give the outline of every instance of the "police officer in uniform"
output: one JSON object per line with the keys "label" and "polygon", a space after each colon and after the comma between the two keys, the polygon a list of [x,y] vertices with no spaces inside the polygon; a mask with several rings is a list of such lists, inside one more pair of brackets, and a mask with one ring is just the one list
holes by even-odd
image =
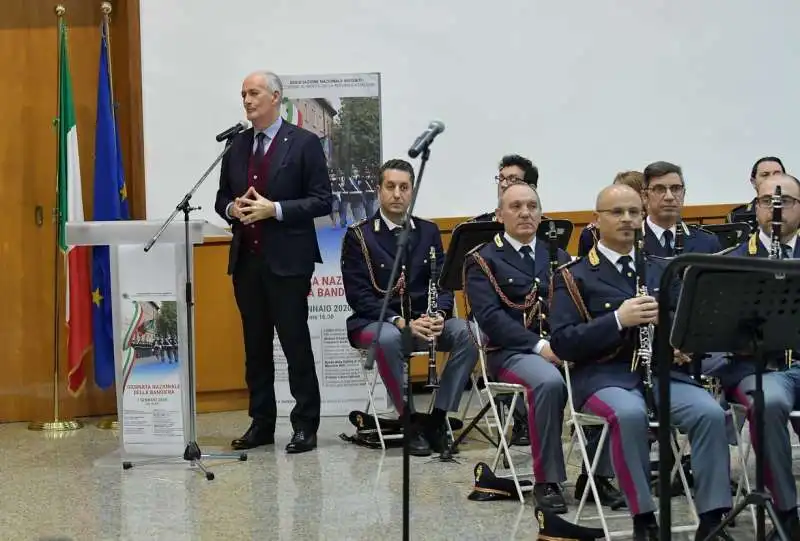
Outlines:
{"label": "police officer in uniform", "polygon": [[[558,369],[560,361],[552,351],[547,338],[546,311],[548,300],[550,253],[547,245],[536,239],[536,231],[541,221],[541,207],[538,194],[533,187],[523,183],[513,183],[504,190],[498,203],[497,220],[503,223],[505,232],[495,236],[493,241],[476,248],[467,257],[465,291],[475,320],[488,340],[488,367],[498,381],[523,385],[527,388],[528,418],[535,479],[534,494],[538,504],[557,513],[567,513],[567,508],[559,484],[566,480],[561,434],[567,395],[564,379]],[[571,260],[566,252],[557,248],[557,262],[564,263]]]}
{"label": "police officer in uniform", "polygon": [[[536,189],[538,185],[539,174],[538,169],[530,160],[522,156],[515,154],[503,156],[499,164],[498,175],[494,177],[497,184],[497,194],[499,199],[504,189],[513,183],[525,183]],[[496,211],[492,210],[469,220],[474,222],[489,221],[497,221]]]}
{"label": "police officer in uniform", "polygon": [[[791,443],[787,426],[790,414],[800,398],[800,353],[796,350],[791,352],[771,352],[766,360],[771,371],[763,375],[765,466],[765,483],[772,496],[775,507],[791,539],[800,539],[800,524],[797,506],[797,489],[792,472],[792,456]],[[782,206],[781,243],[782,257],[786,259],[800,259],[800,243],[798,239],[798,227],[800,223],[800,183],[793,177],[786,175],[775,175],[759,181],[756,200],[756,215],[760,228],[752,234],[749,239],[727,255],[741,257],[769,257],[771,242],[772,198],[776,185],[782,188]],[[752,403],[752,397],[749,393],[755,388],[755,367],[752,357],[740,354],[731,354],[728,364],[714,373],[732,398],[749,408]],[[757,438],[751,433],[751,441],[755,442]],[[762,450],[755,448],[756,454]]]}
{"label": "police officer in uniform", "polygon": [[[458,411],[462,393],[477,360],[477,350],[464,320],[452,317],[454,297],[451,291],[438,289],[438,313],[432,317],[427,315],[429,282],[431,274],[429,255],[431,247],[435,251],[438,273],[442,266],[444,257],[439,228],[435,223],[411,216],[410,260],[405,262],[405,270],[401,279],[390,285],[389,280],[397,248],[397,238],[410,203],[414,178],[413,167],[405,160],[394,159],[386,162],[379,171],[378,184],[379,210],[369,219],[358,222],[349,227],[343,239],[341,266],[346,298],[354,313],[347,320],[348,339],[353,347],[365,349],[370,347],[377,331],[381,328],[377,358],[378,369],[398,414],[402,414],[403,403],[402,388],[404,359],[401,346],[401,330],[408,324],[419,348],[425,349],[429,340],[435,339],[438,351],[449,351],[450,355],[440,378],[440,385],[429,421],[411,435],[411,455],[428,456],[432,450],[441,454],[447,443],[445,420],[447,411]],[[391,289],[392,295],[385,321],[377,321],[386,289]],[[411,297],[411,314],[404,314],[401,304],[401,291],[403,287]]]}
{"label": "police officer in uniform", "polygon": [[[589,223],[582,231],[579,238],[578,249],[578,256],[582,257],[587,255],[591,248],[595,246],[599,237],[599,233],[595,223]],[[644,175],[638,171],[626,171],[617,174],[612,184],[621,184],[629,186],[642,194],[644,187]]]}
{"label": "police officer in uniform", "polygon": [[644,190],[643,194],[647,216],[643,226],[645,251],[650,254],[662,257],[671,257],[675,255],[675,247],[680,243],[684,253],[694,252],[701,253],[719,253],[722,248],[716,235],[705,230],[698,226],[685,224],[680,219],[686,191],[681,167],[668,162],[660,161],[649,164],[644,171]]}
{"label": "police officer in uniform", "polygon": [[[498,174],[494,177],[497,184],[497,194],[498,200],[505,189],[513,183],[523,183],[532,186],[535,190],[538,186],[539,171],[532,161],[518,154],[510,154],[502,157],[498,167]],[[518,446],[530,446],[527,418],[523,408],[520,404],[513,413],[513,424],[510,444]],[[476,222],[497,221],[496,209],[472,218],[469,222]],[[509,400],[506,405],[511,405]]]}
{"label": "police officer in uniform", "polygon": [[[655,506],[650,491],[650,479],[648,407],[640,374],[632,370],[631,363],[640,325],[657,324],[658,296],[674,301],[671,295],[659,295],[658,288],[665,261],[649,255],[646,259],[646,281],[650,295],[636,296],[637,270],[634,255],[634,231],[642,226],[641,196],[628,186],[613,185],[604,189],[598,196],[595,216],[601,235],[597,245],[587,256],[561,268],[556,276],[551,311],[551,341],[553,353],[566,362],[575,363],[571,373],[575,407],[605,418],[610,426],[610,441],[601,452],[611,454],[611,461],[633,518],[635,540],[658,540],[658,525],[654,514]],[[688,435],[694,453],[696,505],[701,520],[695,539],[704,539],[731,507],[729,453],[724,412],[716,400],[689,376],[686,356],[676,351],[671,382],[671,416],[677,426]],[[652,392],[656,401],[658,380]]]}
{"label": "police officer in uniform", "polygon": [[[755,162],[751,170],[750,182],[756,192],[758,191],[758,182],[774,175],[781,175],[786,173],[785,168],[782,162],[778,157],[771,156],[761,158]],[[738,206],[731,210],[728,216],[728,222],[731,223],[741,222],[750,224],[754,230],[759,227],[756,216],[756,198],[746,204]]]}

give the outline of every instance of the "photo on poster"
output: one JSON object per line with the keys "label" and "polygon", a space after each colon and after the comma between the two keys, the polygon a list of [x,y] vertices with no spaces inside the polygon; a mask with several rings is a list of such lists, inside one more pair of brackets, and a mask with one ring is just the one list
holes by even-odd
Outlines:
{"label": "photo on poster", "polygon": [[123,294],[123,299],[130,301],[124,304],[123,329],[123,344],[124,372],[127,377],[132,369],[136,365],[138,374],[156,373],[161,374],[177,371],[179,362],[178,345],[177,300],[131,300],[129,296]]}
{"label": "photo on poster", "polygon": [[[346,332],[346,320],[352,311],[346,300],[340,266],[342,240],[347,227],[360,220],[372,217],[378,211],[377,176],[381,163],[381,114],[380,75],[376,73],[358,74],[306,75],[282,76],[284,96],[281,112],[284,119],[316,134],[325,154],[333,198],[331,214],[314,219],[323,263],[316,265],[309,294],[309,326],[322,398],[322,415],[348,415],[351,410],[363,410],[366,399],[362,354],[350,346]],[[295,403],[288,389],[288,376],[286,360],[276,334],[274,341],[276,396],[279,414],[287,415]],[[385,389],[379,380],[376,397],[379,408],[385,400]]]}
{"label": "photo on poster", "polygon": [[120,305],[122,329],[123,426],[126,450],[133,451],[149,448],[148,453],[158,449],[180,450],[183,443],[181,376],[181,360],[179,352],[177,301],[174,297],[168,301],[163,295],[152,296],[123,294]]}

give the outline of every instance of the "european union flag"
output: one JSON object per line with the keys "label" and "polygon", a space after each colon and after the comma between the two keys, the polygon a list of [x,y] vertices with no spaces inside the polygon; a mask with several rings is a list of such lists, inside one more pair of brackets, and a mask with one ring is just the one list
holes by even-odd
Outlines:
{"label": "european union flag", "polygon": [[[129,218],[128,205],[119,136],[115,118],[109,67],[108,43],[105,25],[102,25],[97,100],[94,182],[94,200],[93,219],[97,221],[125,220]],[[92,284],[92,298],[95,382],[103,390],[113,385],[115,372],[109,248],[105,246],[98,246],[93,249]]]}

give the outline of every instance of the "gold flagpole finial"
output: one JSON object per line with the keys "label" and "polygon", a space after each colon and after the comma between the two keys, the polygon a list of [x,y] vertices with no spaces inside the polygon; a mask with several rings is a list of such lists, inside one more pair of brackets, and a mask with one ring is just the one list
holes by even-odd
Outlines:
{"label": "gold flagpole finial", "polygon": [[58,17],[59,17],[63,16],[66,10],[64,6],[60,4],[55,7],[55,12]]}
{"label": "gold flagpole finial", "polygon": [[107,1],[103,1],[101,5],[101,10],[103,14],[107,15],[111,13],[112,9],[112,4]]}

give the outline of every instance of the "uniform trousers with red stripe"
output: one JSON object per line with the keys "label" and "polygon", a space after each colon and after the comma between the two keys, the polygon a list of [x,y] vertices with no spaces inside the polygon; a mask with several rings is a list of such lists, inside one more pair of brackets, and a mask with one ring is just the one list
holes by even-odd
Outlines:
{"label": "uniform trousers with red stripe", "polygon": [[[671,380],[670,418],[673,425],[687,435],[691,446],[696,508],[699,514],[718,509],[730,509],[732,505],[730,482],[730,458],[726,428],[726,416],[718,402],[703,388],[691,383]],[[601,452],[609,454],[620,487],[632,515],[654,512],[656,508],[650,489],[650,461],[649,422],[644,398],[640,389],[627,389],[620,387],[606,387],[592,394],[582,406],[583,411],[605,418],[609,425],[609,436]],[[658,400],[658,383],[656,379],[654,393]]]}

